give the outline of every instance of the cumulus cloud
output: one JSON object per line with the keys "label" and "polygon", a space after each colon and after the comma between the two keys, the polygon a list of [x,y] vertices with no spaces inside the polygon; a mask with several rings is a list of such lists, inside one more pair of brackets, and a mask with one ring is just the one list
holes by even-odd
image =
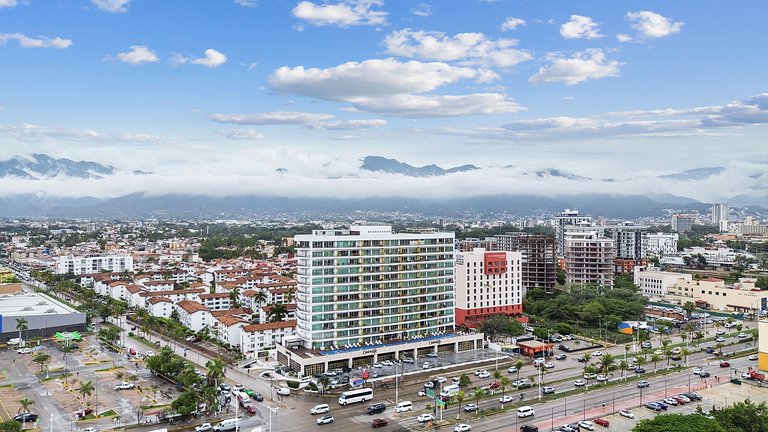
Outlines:
{"label": "cumulus cloud", "polygon": [[571,15],[570,20],[561,26],[560,31],[561,36],[566,39],[595,39],[603,36],[599,33],[599,28],[597,23],[593,21],[590,17],[578,15]]}
{"label": "cumulus cloud", "polygon": [[0,136],[4,136],[17,139],[21,141],[48,141],[62,139],[68,139],[74,141],[98,143],[108,143],[113,142],[136,143],[163,144],[169,143],[174,141],[159,136],[135,133],[103,133],[96,131],[87,129],[57,128],[32,124],[25,123],[21,124],[0,124]]}
{"label": "cumulus cloud", "polygon": [[616,36],[618,41],[624,43],[624,42],[628,42],[632,40],[632,38],[630,35],[626,34],[619,34]]}
{"label": "cumulus cloud", "polygon": [[471,68],[453,66],[440,62],[422,62],[416,61],[400,62],[394,58],[366,60],[362,62],[350,62],[324,69],[314,68],[306,68],[302,66],[278,68],[268,79],[271,86],[276,92],[303,95],[325,100],[350,102],[360,98],[381,97],[400,94],[429,92],[447,84],[454,83],[462,79],[471,79],[479,76],[479,72]]}
{"label": "cumulus cloud", "polygon": [[249,7],[252,8],[257,6],[258,2],[255,0],[233,0],[234,3],[241,6],[245,7]]}
{"label": "cumulus cloud", "polygon": [[342,2],[318,4],[308,1],[303,1],[297,4],[292,12],[295,17],[311,24],[319,26],[330,25],[341,27],[357,26],[362,25],[383,25],[387,23],[387,13],[376,8],[383,5],[383,0],[346,0]]}
{"label": "cumulus cloud", "polygon": [[11,8],[17,6],[17,0],[0,0],[0,8]]}
{"label": "cumulus cloud", "polygon": [[232,140],[261,140],[265,138],[263,134],[260,133],[254,129],[247,128],[245,129],[219,130],[215,132],[219,135]]}
{"label": "cumulus cloud", "polygon": [[672,108],[652,110],[642,110],[615,112],[607,113],[611,116],[620,117],[641,117],[654,116],[659,117],[680,116],[699,117],[697,127],[710,128],[746,125],[768,124],[768,93],[761,93],[739,101],[733,101],[723,105],[706,106],[678,109]]}
{"label": "cumulus cloud", "polygon": [[73,42],[71,40],[58,37],[50,38],[42,36],[35,38],[29,37],[21,33],[2,33],[0,36],[0,45],[4,45],[11,41],[17,41],[22,48],[47,48],[64,49],[71,46]]}
{"label": "cumulus cloud", "polygon": [[683,22],[676,22],[659,14],[649,11],[640,11],[636,12],[628,12],[624,17],[633,24],[630,25],[641,34],[644,38],[661,38],[681,31],[684,24]]}
{"label": "cumulus cloud", "polygon": [[154,52],[144,45],[131,45],[129,51],[117,54],[114,58],[110,56],[104,59],[107,60],[117,60],[124,63],[134,64],[149,63],[153,63],[159,61],[159,59],[155,52]]}
{"label": "cumulus cloud", "polygon": [[569,58],[564,58],[558,54],[549,53],[548,59],[551,63],[548,65],[540,68],[536,74],[529,78],[529,82],[533,84],[562,83],[569,85],[574,85],[589,80],[594,80],[618,75],[621,63],[615,60],[608,60],[601,49],[588,49],[584,51],[575,53],[573,57]]}
{"label": "cumulus cloud", "polygon": [[465,95],[398,95],[382,98],[361,98],[352,103],[358,109],[371,112],[396,116],[417,118],[462,116],[471,115],[481,115],[519,112],[526,109],[510,99],[505,95],[498,93],[477,93]]}
{"label": "cumulus cloud", "polygon": [[123,13],[127,12],[131,0],[91,0],[91,3],[95,5],[99,9],[106,12],[113,13]]}
{"label": "cumulus cloud", "polygon": [[432,13],[431,5],[430,5],[426,3],[420,3],[417,7],[412,10],[413,14],[422,17],[427,17],[431,15]]}
{"label": "cumulus cloud", "polygon": [[430,31],[413,31],[408,28],[390,33],[383,42],[389,54],[404,57],[451,62],[458,61],[463,65],[478,65],[488,67],[509,67],[531,59],[531,54],[523,50],[513,49],[519,41],[511,39],[498,39],[494,40],[481,33],[460,33],[453,36],[448,36],[442,32]]}
{"label": "cumulus cloud", "polygon": [[205,66],[210,68],[217,67],[226,63],[227,59],[226,55],[214,49],[207,49],[204,53],[204,57],[194,59],[190,60],[191,63]]}
{"label": "cumulus cloud", "polygon": [[526,21],[522,19],[514,17],[507,17],[503,24],[502,22],[501,29],[504,31],[514,31],[517,27],[526,25]]}

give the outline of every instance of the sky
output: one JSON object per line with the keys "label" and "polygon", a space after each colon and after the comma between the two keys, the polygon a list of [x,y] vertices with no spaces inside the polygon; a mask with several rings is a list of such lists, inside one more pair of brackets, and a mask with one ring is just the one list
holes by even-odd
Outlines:
{"label": "sky", "polygon": [[[376,196],[417,196],[446,197],[508,193],[668,193],[713,202],[739,195],[768,196],[768,110],[767,1],[730,2],[445,0],[419,1],[367,0],[208,0],[204,1],[96,0],[0,0],[0,160],[42,153],[61,158],[94,161],[118,168],[119,174],[99,181],[57,177],[39,180],[0,178],[0,195],[27,193],[108,198],[135,192],[204,194],[219,196],[249,194],[351,197]],[[435,178],[418,179],[361,170],[362,157],[380,155],[414,165],[436,164],[445,167],[474,163],[480,170]],[[657,177],[702,167],[724,167],[720,173],[694,182]],[[547,168],[574,174],[573,178],[529,175]],[[134,169],[152,173],[136,177]]]}

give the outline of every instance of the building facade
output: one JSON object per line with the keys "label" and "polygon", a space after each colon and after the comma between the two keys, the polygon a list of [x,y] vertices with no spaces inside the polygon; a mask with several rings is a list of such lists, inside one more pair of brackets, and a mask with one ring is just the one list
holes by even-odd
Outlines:
{"label": "building facade", "polygon": [[634,260],[638,263],[647,256],[648,234],[648,226],[644,226],[636,225],[630,222],[626,222],[620,225],[604,226],[604,236],[614,239],[616,254],[616,258],[623,259]]}
{"label": "building facade", "polygon": [[554,238],[542,235],[523,233],[510,233],[505,235],[498,235],[498,250],[505,251],[519,251],[523,254],[522,275],[523,290],[539,287],[549,290],[554,289],[556,282],[556,242]]}
{"label": "building facade", "polygon": [[456,304],[455,308],[456,324],[461,325],[475,326],[488,316],[497,314],[518,315],[522,314],[522,300],[525,294],[522,284],[522,252],[490,251],[481,248],[477,248],[472,251],[456,253]]}
{"label": "building facade", "polygon": [[588,226],[592,225],[592,218],[589,216],[580,216],[578,210],[567,209],[554,217],[556,236],[557,256],[564,256],[565,250],[565,237],[566,227],[573,226],[584,225]]}
{"label": "building facade", "polygon": [[565,265],[566,279],[568,283],[578,284],[595,283],[607,287],[613,287],[614,273],[613,262],[616,256],[614,240],[609,238],[599,236],[596,230],[589,232],[569,232],[565,239]]}
{"label": "building facade", "polygon": [[672,230],[679,233],[683,233],[691,231],[693,225],[696,219],[691,215],[685,214],[673,214],[671,220],[671,226]]}
{"label": "building facade", "polygon": [[696,301],[706,304],[710,309],[737,312],[752,312],[768,310],[768,290],[761,290],[755,287],[755,279],[742,278],[737,284],[727,285],[722,279],[714,278],[699,280],[692,280],[678,279],[675,285],[669,288],[667,298],[680,301]]}
{"label": "building facade", "polygon": [[71,273],[77,275],[92,273],[98,273],[106,271],[118,273],[127,272],[132,272],[134,269],[132,255],[104,255],[72,256],[59,256],[56,270],[58,274],[64,274]]}
{"label": "building facade", "polygon": [[296,333],[303,341],[305,348],[316,349],[398,341],[426,335],[453,331],[455,323],[454,314],[454,234],[442,232],[394,233],[390,226],[353,226],[348,230],[316,230],[310,235],[295,235],[297,264],[297,318]]}
{"label": "building facade", "polygon": [[719,226],[720,222],[724,221],[728,222],[729,211],[729,207],[727,203],[715,203],[711,209],[710,220],[712,223]]}
{"label": "building facade", "polygon": [[675,285],[680,278],[688,281],[692,281],[692,274],[669,272],[662,271],[656,268],[647,268],[640,266],[636,266],[634,272],[634,284],[639,287],[641,294],[648,297],[662,297],[666,295],[669,288]]}
{"label": "building facade", "polygon": [[649,233],[647,237],[647,254],[650,256],[667,256],[677,254],[677,247],[679,236],[677,233]]}

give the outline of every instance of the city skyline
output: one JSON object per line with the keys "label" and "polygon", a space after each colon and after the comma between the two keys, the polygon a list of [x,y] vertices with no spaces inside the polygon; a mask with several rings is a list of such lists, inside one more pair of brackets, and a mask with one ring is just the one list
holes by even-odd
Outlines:
{"label": "city skyline", "polygon": [[[22,193],[109,198],[138,192],[157,194],[328,196],[337,197],[413,196],[450,197],[459,195],[585,193],[639,194],[666,193],[712,202],[740,195],[766,196],[768,158],[763,148],[768,120],[768,91],[758,71],[768,69],[765,57],[754,55],[768,35],[760,20],[768,6],[755,0],[738,9],[718,2],[673,5],[654,1],[637,4],[489,1],[407,3],[375,0],[259,2],[244,0],[195,3],[100,0],[59,3],[0,0],[0,54],[5,59],[0,97],[0,160],[37,153],[116,166],[118,172],[101,180],[56,177],[34,181],[6,176],[0,179],[3,196]],[[379,155],[415,165],[476,165],[482,169],[438,177],[416,178],[361,169],[362,157]],[[705,167],[723,167],[692,181],[662,176]],[[568,175],[530,175],[546,169],[560,170]]]}

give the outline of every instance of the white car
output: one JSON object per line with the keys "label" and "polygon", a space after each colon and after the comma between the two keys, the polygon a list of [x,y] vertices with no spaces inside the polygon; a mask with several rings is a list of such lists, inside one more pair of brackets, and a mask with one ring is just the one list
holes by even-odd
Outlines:
{"label": "white car", "polygon": [[714,340],[717,342],[725,342],[725,338],[721,337],[718,337]]}
{"label": "white car", "polygon": [[474,372],[475,377],[476,376],[479,376],[481,374],[488,373],[487,370],[483,369],[480,369]]}
{"label": "white car", "polygon": [[389,360],[385,360],[380,363],[384,366],[392,366],[395,364],[391,361]]}
{"label": "white car", "polygon": [[86,427],[88,428],[80,429],[80,432],[98,432],[98,430],[96,428],[92,427]]}
{"label": "white car", "polygon": [[380,363],[374,363],[373,366],[373,368],[381,368],[384,366]]}
{"label": "white car", "polygon": [[326,415],[317,419],[317,424],[319,425],[333,423],[334,421],[334,417],[331,415]]}
{"label": "white car", "polygon": [[277,395],[286,396],[290,395],[290,389],[287,387],[281,387],[276,390]]}
{"label": "white car", "polygon": [[759,360],[758,359],[758,354],[753,354],[748,357],[748,360],[753,361]]}
{"label": "white car", "polygon": [[555,393],[555,389],[554,387],[544,386],[546,387],[542,387],[542,394],[553,394]]}
{"label": "white car", "polygon": [[676,347],[672,349],[671,353],[674,354],[680,354],[681,352],[681,348],[677,347]]}
{"label": "white car", "polygon": [[583,420],[585,421],[579,421],[578,424],[579,428],[583,428],[592,431],[595,429],[594,424],[593,422]]}
{"label": "white car", "polygon": [[428,381],[424,383],[424,387],[427,388],[434,388],[434,382],[432,381]]}
{"label": "white car", "polygon": [[485,378],[489,378],[491,376],[489,372],[483,372],[479,374],[478,373],[477,377],[483,379]]}
{"label": "white car", "polygon": [[431,366],[429,362],[424,362],[422,368],[425,369],[429,369]]}
{"label": "white car", "polygon": [[23,341],[19,338],[11,338],[13,339],[8,339],[10,340],[6,343],[9,345],[18,345]]}
{"label": "white car", "polygon": [[676,399],[672,398],[666,398],[662,401],[668,405],[677,406],[679,403]]}
{"label": "white car", "polygon": [[705,371],[700,367],[695,367],[692,372],[694,373],[692,374],[698,375],[702,372]]}
{"label": "white car", "polygon": [[16,351],[17,353],[22,354],[28,354],[32,352],[32,350],[31,348],[25,347],[26,348],[21,348]]}
{"label": "white car", "polygon": [[131,383],[126,382],[122,382],[117,384],[116,383],[115,390],[120,390],[133,389],[134,387],[135,386]]}
{"label": "white car", "polygon": [[329,406],[326,404],[315,405],[310,411],[310,414],[315,415],[328,413],[330,410]]}
{"label": "white car", "polygon": [[417,421],[420,423],[424,423],[426,422],[433,421],[434,420],[434,416],[431,414],[425,413],[427,414],[421,414],[417,417]]}
{"label": "white car", "polygon": [[197,432],[200,432],[213,431],[213,427],[211,423],[204,423],[200,425],[195,427],[195,431]]}
{"label": "white car", "polygon": [[596,380],[599,382],[603,382],[606,381],[607,377],[604,375],[600,374],[596,376]]}
{"label": "white car", "polygon": [[146,352],[146,355],[147,357],[152,356],[155,354],[154,351],[150,350]]}
{"label": "white car", "polygon": [[463,406],[463,410],[466,412],[478,411],[478,407],[479,406],[473,403],[468,403]]}
{"label": "white car", "polygon": [[574,381],[574,385],[578,387],[581,387],[586,385],[586,383],[585,381],[581,379],[578,379]]}
{"label": "white car", "polygon": [[546,368],[554,368],[555,366],[555,364],[551,362],[548,362],[544,363],[544,365]]}
{"label": "white car", "polygon": [[510,403],[514,400],[513,396],[509,395],[505,395],[499,399],[500,403]]}
{"label": "white car", "polygon": [[420,390],[418,393],[419,398],[420,397],[424,397],[427,396],[426,392],[424,390]]}
{"label": "white car", "polygon": [[594,379],[598,376],[594,373],[584,373],[583,377],[585,378],[583,379]]}
{"label": "white car", "polygon": [[444,377],[440,376],[436,377],[433,379],[435,380],[439,383],[443,383],[447,381],[448,380]]}
{"label": "white car", "polygon": [[515,387],[518,387],[529,384],[527,379],[518,379],[520,380],[516,380],[511,384]]}
{"label": "white car", "polygon": [[740,339],[745,339],[749,337],[746,333],[739,333],[737,337]]}
{"label": "white car", "polygon": [[663,350],[659,349],[658,349],[656,350],[655,350],[653,354],[660,356],[663,355]]}
{"label": "white car", "polygon": [[592,356],[595,357],[599,357],[603,355],[603,352],[601,351],[596,351],[592,353]]}
{"label": "white car", "polygon": [[454,432],[467,432],[471,431],[471,426],[467,424],[462,423],[457,425],[456,425],[454,429]]}
{"label": "white car", "polygon": [[514,366],[513,366],[509,368],[508,369],[508,373],[512,374],[513,373],[517,373],[518,369]]}
{"label": "white car", "polygon": [[434,352],[429,352],[431,353],[427,353],[426,356],[432,358],[437,358],[438,356],[438,354]]}

